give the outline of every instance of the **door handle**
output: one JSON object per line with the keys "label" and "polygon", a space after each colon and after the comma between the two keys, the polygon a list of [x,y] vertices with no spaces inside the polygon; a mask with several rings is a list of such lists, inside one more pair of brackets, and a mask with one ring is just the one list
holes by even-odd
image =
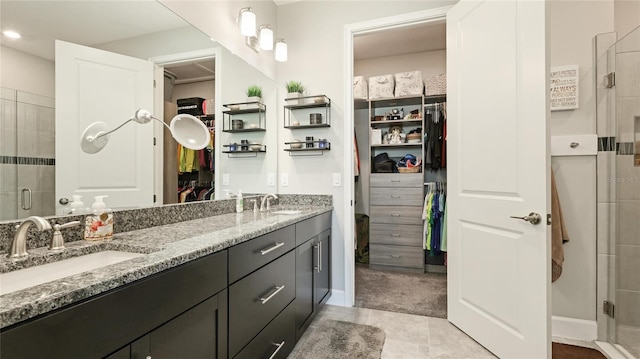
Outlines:
{"label": "door handle", "polygon": [[532,212],[527,216],[520,217],[518,216],[510,216],[510,218],[519,219],[521,219],[526,221],[532,224],[536,225],[540,223],[541,221],[541,215],[537,213],[533,212]]}
{"label": "door handle", "polygon": [[272,293],[267,297],[266,298],[264,297],[259,298],[259,299],[261,302],[261,304],[265,304],[277,294],[286,287],[283,285],[279,287],[278,286],[274,287],[275,291]]}
{"label": "door handle", "polygon": [[273,359],[284,345],[285,343],[285,341],[283,341],[279,344],[273,343],[277,348],[269,358],[269,359]]}
{"label": "door handle", "polygon": [[[30,210],[32,207],[32,192],[30,188],[23,188],[21,191],[21,206],[23,210]],[[25,193],[28,193],[28,201],[25,200]]]}
{"label": "door handle", "polygon": [[260,254],[263,255],[265,255],[283,246],[284,246],[285,242],[279,243],[276,242],[275,245],[269,248],[264,250],[260,250]]}

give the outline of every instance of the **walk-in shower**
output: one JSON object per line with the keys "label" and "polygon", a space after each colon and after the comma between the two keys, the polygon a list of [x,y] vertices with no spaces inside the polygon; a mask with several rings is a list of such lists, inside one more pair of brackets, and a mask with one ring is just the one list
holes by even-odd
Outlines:
{"label": "walk-in shower", "polygon": [[597,119],[599,143],[598,160],[598,311],[598,338],[608,348],[640,359],[640,27],[621,37],[613,33],[598,35],[595,40],[597,99]]}

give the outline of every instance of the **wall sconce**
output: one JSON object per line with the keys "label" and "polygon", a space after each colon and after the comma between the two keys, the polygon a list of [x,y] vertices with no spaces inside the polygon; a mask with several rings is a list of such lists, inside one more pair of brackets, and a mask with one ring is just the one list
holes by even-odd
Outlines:
{"label": "wall sconce", "polygon": [[284,62],[287,61],[288,55],[287,45],[284,41],[284,39],[277,39],[275,43],[275,60],[280,62]]}
{"label": "wall sconce", "polygon": [[106,124],[103,122],[94,122],[85,129],[82,135],[81,142],[81,149],[86,153],[93,154],[101,151],[107,144],[109,140],[109,135],[125,125],[129,122],[134,121],[140,124],[149,123],[152,119],[158,121],[168,128],[171,134],[178,143],[187,148],[195,150],[203,149],[209,144],[210,138],[209,131],[202,121],[192,115],[186,114],[179,114],[174,117],[168,125],[161,120],[151,115],[149,111],[139,108],[131,118],[112,130],[106,132]]}
{"label": "wall sconce", "polygon": [[239,21],[242,36],[243,35],[249,37],[256,37],[256,16],[251,7],[247,7],[240,10]]}
{"label": "wall sconce", "polygon": [[259,34],[259,41],[260,49],[267,51],[269,51],[273,50],[273,46],[274,46],[273,42],[274,38],[273,35],[273,31],[270,26],[271,25],[262,25],[258,28],[260,29]]}

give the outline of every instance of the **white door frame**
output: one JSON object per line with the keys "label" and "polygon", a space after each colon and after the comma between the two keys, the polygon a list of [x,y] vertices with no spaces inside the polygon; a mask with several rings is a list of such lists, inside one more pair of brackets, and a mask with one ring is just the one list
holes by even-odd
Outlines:
{"label": "white door frame", "polygon": [[[344,36],[344,86],[345,90],[344,97],[344,136],[343,143],[348,144],[353,143],[354,126],[353,105],[353,79],[354,75],[353,64],[353,36],[400,28],[413,25],[426,24],[432,22],[446,20],[446,15],[451,6],[447,6],[394,16],[345,25]],[[352,180],[354,176],[354,151],[345,148],[344,155],[344,171],[346,180],[344,187],[344,212],[346,216],[344,223],[345,244],[344,253],[344,261],[345,291],[344,306],[353,307],[355,300],[355,269],[353,232],[354,234],[354,185]]]}
{"label": "white door frame", "polygon": [[[174,54],[158,56],[149,58],[148,60],[163,68],[168,65],[204,60],[213,59],[216,74],[221,73],[221,65],[220,56],[221,52],[219,47],[213,47],[209,49],[198,50]],[[154,192],[156,195],[156,201],[154,205],[164,205],[163,192],[161,189],[163,185],[163,144],[164,126],[160,123],[153,121],[154,135],[156,139],[156,144],[154,156]],[[153,113],[158,118],[164,118],[163,91],[158,90],[163,88],[161,84],[158,84],[154,90],[154,106]],[[221,85],[220,81],[215,81],[214,97],[216,117],[222,118],[221,113]],[[219,163],[219,152],[215,151],[215,163]],[[216,171],[214,182],[218,183],[219,171]],[[219,138],[217,132],[215,138]]]}

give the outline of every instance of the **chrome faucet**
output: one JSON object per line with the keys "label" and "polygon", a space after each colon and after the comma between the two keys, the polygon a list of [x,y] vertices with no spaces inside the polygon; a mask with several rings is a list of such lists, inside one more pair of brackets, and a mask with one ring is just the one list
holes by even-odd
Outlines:
{"label": "chrome faucet", "polygon": [[31,224],[34,224],[39,231],[42,231],[51,229],[51,226],[49,222],[43,218],[38,216],[30,216],[22,221],[17,227],[16,225],[16,231],[8,257],[11,258],[19,258],[24,257],[28,255],[26,248],[26,239],[28,230]]}
{"label": "chrome faucet", "polygon": [[[277,199],[278,199],[278,196],[272,193],[269,193],[264,196],[261,201],[260,211],[262,212],[271,210],[270,209],[270,198]],[[265,206],[265,201],[266,203],[266,209]]]}

